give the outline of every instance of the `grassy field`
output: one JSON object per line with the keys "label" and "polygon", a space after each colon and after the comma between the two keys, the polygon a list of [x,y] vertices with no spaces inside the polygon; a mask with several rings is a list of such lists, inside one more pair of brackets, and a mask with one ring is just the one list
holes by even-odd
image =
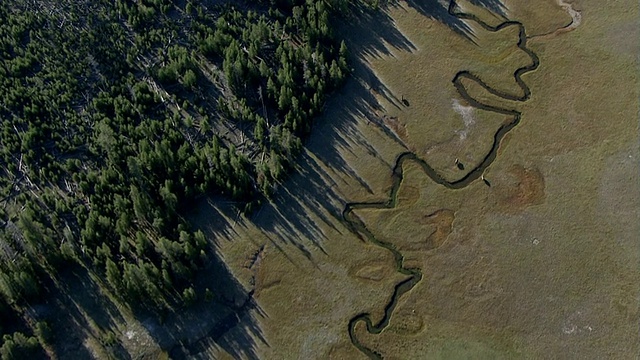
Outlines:
{"label": "grassy field", "polygon": [[[491,187],[478,183],[454,192],[432,183],[418,167],[407,169],[396,209],[362,211],[360,217],[378,237],[395,244],[408,259],[422,268],[425,278],[404,298],[388,328],[380,335],[369,335],[361,325],[357,331],[365,345],[388,358],[494,358],[498,357],[623,358],[637,354],[637,306],[631,305],[637,297],[638,233],[638,184],[637,61],[623,44],[615,45],[627,36],[602,33],[611,23],[629,30],[634,17],[622,3],[595,11],[587,1],[574,4],[585,20],[574,31],[539,37],[535,35],[554,33],[553,26],[535,23],[540,18],[553,19],[552,13],[542,14],[507,1],[506,8],[515,10],[513,18],[532,30],[528,46],[540,56],[541,68],[523,77],[532,89],[532,98],[520,104],[499,99],[468,82],[472,96],[485,102],[522,111],[522,122],[506,138],[495,161],[485,173]],[[371,62],[385,85],[399,93],[422,93],[426,103],[412,101],[410,112],[386,105],[399,118],[425,120],[407,124],[408,131],[419,134],[414,142],[429,141],[431,119],[448,118],[442,113],[431,114],[446,105],[443,92],[420,84],[424,71],[402,77],[380,64],[394,62],[381,58]],[[443,208],[456,214],[452,232],[440,248],[427,251],[415,248],[415,242],[429,243],[424,234],[438,234],[433,224],[425,223],[425,217]],[[406,35],[420,49],[429,49],[429,61],[418,52],[401,52],[394,57],[413,62],[411,68],[427,68],[414,63],[422,59],[432,66],[433,44],[423,45],[421,35]],[[391,13],[405,35],[422,28],[408,26],[416,21],[410,9],[392,9]],[[502,63],[479,64],[472,72],[487,80],[480,69]],[[449,121],[449,134],[460,130],[459,122]],[[454,154],[461,162],[474,163],[463,154]],[[428,162],[440,164],[416,150]],[[510,82],[496,78],[489,84]],[[447,129],[437,124],[437,131]],[[504,64],[512,69],[516,63]]]}
{"label": "grassy field", "polygon": [[[556,31],[572,23],[569,11],[551,0],[531,2],[506,0],[501,7],[494,1],[484,1],[492,11],[461,2],[460,8],[495,26],[507,18],[522,23],[529,38],[526,45],[541,59],[539,68],[522,76],[532,93],[526,101],[505,100],[468,79],[461,82],[473,100],[522,113],[521,122],[502,139],[496,158],[483,174],[490,186],[478,178],[459,190],[436,184],[416,162],[406,161],[394,208],[354,210],[377,240],[388,242],[404,256],[403,266],[420,268],[423,279],[399,299],[386,328],[379,334],[370,334],[361,321],[353,332],[361,344],[388,359],[603,358],[630,358],[638,355],[639,229],[638,68],[638,4],[626,0],[602,3],[591,0],[575,0],[570,5],[581,14],[581,24],[570,31]],[[492,33],[472,21],[452,18],[445,7],[420,5],[418,1],[399,2],[378,13],[365,13],[340,30],[351,35],[348,45],[352,51],[354,76],[327,106],[326,115],[318,124],[299,163],[298,173],[280,187],[274,201],[248,219],[223,206],[203,203],[196,216],[203,228],[220,239],[217,245],[227,266],[246,293],[254,295],[255,305],[221,336],[202,335],[198,346],[186,346],[191,354],[199,357],[365,359],[365,355],[352,345],[347,329],[351,318],[367,312],[373,322],[381,321],[396,285],[408,278],[398,271],[392,253],[349,228],[341,215],[346,203],[386,201],[393,186],[392,170],[400,153],[413,152],[445,180],[453,183],[474,169],[491,149],[496,130],[512,119],[509,115],[478,109],[461,97],[451,81],[459,71],[470,70],[492,88],[518,97],[523,94],[512,73],[532,60],[518,45],[518,34],[514,26]],[[225,222],[211,223],[213,212],[224,214]]]}

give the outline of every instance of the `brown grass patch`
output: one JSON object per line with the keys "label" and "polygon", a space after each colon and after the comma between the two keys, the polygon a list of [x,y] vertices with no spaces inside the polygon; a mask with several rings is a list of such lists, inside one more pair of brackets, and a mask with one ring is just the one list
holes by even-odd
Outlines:
{"label": "brown grass patch", "polygon": [[441,209],[431,214],[425,215],[425,223],[435,227],[435,231],[428,236],[426,240],[426,245],[427,249],[435,249],[439,247],[444,243],[451,232],[452,232],[455,215],[454,211],[446,209]]}
{"label": "brown grass patch", "polygon": [[536,168],[526,168],[521,165],[513,165],[510,169],[508,173],[512,176],[515,181],[512,186],[505,188],[502,196],[501,203],[501,207],[506,211],[520,211],[529,206],[542,204],[545,199],[545,182],[542,173]]}

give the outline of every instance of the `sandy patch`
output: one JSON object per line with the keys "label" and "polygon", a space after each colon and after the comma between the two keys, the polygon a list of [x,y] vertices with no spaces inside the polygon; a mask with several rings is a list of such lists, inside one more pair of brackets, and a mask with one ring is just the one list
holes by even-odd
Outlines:
{"label": "sandy patch", "polygon": [[471,106],[466,106],[462,105],[458,99],[453,99],[452,104],[453,110],[457,113],[462,116],[463,121],[464,125],[464,129],[457,131],[460,140],[462,141],[466,140],[468,132],[470,127],[474,125],[476,121],[475,122],[474,112],[475,108]]}

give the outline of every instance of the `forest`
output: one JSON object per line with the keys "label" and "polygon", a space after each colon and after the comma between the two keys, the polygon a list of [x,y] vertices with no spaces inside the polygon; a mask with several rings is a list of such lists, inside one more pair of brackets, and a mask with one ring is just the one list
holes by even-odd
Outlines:
{"label": "forest", "polygon": [[194,228],[183,216],[200,196],[219,196],[235,202],[239,211],[249,213],[273,196],[278,185],[290,171],[328,96],[340,87],[349,72],[346,46],[332,30],[332,25],[349,7],[346,0],[177,1],[161,0],[34,1],[10,0],[0,8],[0,344],[0,355],[5,360],[46,352],[52,331],[45,321],[34,322],[28,317],[29,307],[46,297],[52,286],[66,279],[58,274],[71,267],[86,267],[124,306],[157,309],[187,306],[203,295],[193,287],[193,275],[209,260],[212,249],[204,233]]}

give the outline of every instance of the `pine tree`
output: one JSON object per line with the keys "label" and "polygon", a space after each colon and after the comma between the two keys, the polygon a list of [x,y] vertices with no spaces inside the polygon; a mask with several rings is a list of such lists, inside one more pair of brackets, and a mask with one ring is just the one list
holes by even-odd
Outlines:
{"label": "pine tree", "polygon": [[118,290],[121,288],[121,275],[120,271],[115,263],[109,258],[106,262],[106,275],[108,283],[112,286],[113,289]]}

